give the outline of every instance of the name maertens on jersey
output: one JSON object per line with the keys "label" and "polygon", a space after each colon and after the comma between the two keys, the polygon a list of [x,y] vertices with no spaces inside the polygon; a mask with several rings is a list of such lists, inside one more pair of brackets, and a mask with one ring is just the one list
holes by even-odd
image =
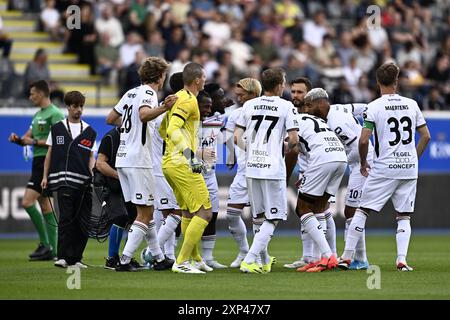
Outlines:
{"label": "name maertens on jersey", "polygon": [[278,111],[278,106],[259,105],[255,105],[257,106],[254,106],[254,110],[263,110],[276,111],[274,112]]}
{"label": "name maertens on jersey", "polygon": [[388,111],[406,110],[409,110],[409,106],[407,105],[396,105],[392,106],[385,106],[385,110]]}

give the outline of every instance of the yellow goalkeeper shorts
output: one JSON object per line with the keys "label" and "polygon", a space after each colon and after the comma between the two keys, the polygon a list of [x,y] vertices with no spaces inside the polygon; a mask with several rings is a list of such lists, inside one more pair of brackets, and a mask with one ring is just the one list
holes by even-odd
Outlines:
{"label": "yellow goalkeeper shorts", "polygon": [[175,167],[173,166],[167,167],[163,166],[162,170],[165,177],[172,189],[179,206],[180,206],[181,210],[187,210],[191,213],[197,212],[202,206],[206,209],[212,208],[209,192],[202,174],[193,173],[188,164],[181,164]]}

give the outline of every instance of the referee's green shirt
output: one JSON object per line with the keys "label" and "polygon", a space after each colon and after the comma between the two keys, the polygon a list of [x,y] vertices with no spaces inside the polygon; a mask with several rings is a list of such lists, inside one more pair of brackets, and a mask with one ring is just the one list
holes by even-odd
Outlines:
{"label": "referee's green shirt", "polygon": [[[33,139],[42,140],[46,140],[50,132],[51,126],[64,118],[64,113],[56,106],[52,104],[45,108],[41,108],[33,117],[31,126]],[[33,146],[33,153],[34,157],[42,156],[46,156],[48,146]]]}

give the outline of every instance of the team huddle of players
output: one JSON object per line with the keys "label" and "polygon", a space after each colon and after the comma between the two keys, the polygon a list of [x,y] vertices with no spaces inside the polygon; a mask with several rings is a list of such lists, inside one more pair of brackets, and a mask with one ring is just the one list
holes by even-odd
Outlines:
{"label": "team huddle of players", "polygon": [[[399,69],[395,64],[386,63],[376,71],[382,97],[368,104],[330,105],[325,89],[312,87],[308,79],[299,77],[290,83],[292,102],[281,98],[286,84],[284,71],[279,68],[266,69],[261,76],[261,82],[252,78],[241,79],[235,86],[236,104],[223,111],[223,90],[213,83],[205,86],[206,76],[201,64],[187,63],[182,73],[172,75],[170,82],[174,94],[169,96],[160,104],[156,95],[164,83],[168,65],[163,59],[152,57],[146,60],[139,71],[142,85],[128,91],[108,115],[107,122],[119,126],[120,140],[115,163],[125,202],[136,204],[137,216],[131,226],[127,242],[120,258],[105,265],[119,271],[134,271],[139,268],[133,257],[144,238],[148,246],[140,255],[156,270],[170,269],[179,273],[201,273],[228,267],[215,260],[213,253],[215,242],[215,223],[219,209],[217,180],[215,172],[219,145],[225,143],[227,148],[226,162],[231,168],[237,163],[237,172],[229,189],[227,216],[229,229],[239,248],[239,253],[230,266],[246,273],[268,273],[276,259],[268,254],[268,245],[278,223],[287,219],[287,183],[297,162],[300,170],[296,213],[300,219],[303,255],[300,259],[284,266],[302,272],[319,272],[339,267],[343,269],[364,269],[368,267],[365,246],[365,221],[371,211],[379,212],[390,198],[397,212],[397,270],[412,271],[405,260],[411,233],[410,216],[413,212],[417,181],[417,163],[429,140],[429,132],[416,102],[395,93]],[[350,171],[345,211],[345,251],[338,259],[336,248],[336,228],[329,207],[330,198],[336,194],[348,166]],[[244,206],[251,206],[254,237],[250,246],[242,214]],[[177,258],[174,253],[180,228],[183,241]],[[164,216],[162,225],[156,226],[156,211]],[[420,136],[417,148],[414,139],[416,128]],[[364,115],[364,127],[356,118]],[[374,132],[374,146],[369,140]]]}

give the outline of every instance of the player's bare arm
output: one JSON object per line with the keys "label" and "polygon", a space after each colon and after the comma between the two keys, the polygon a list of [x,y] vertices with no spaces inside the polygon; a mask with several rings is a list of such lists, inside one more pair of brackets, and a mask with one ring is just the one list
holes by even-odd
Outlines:
{"label": "player's bare arm", "polygon": [[241,149],[245,151],[245,142],[243,139],[243,135],[246,129],[237,125],[236,126],[234,133],[234,143]]}
{"label": "player's bare arm", "polygon": [[118,175],[117,170],[114,170],[108,163],[109,160],[107,156],[99,152],[98,157],[95,166],[98,171],[100,171],[103,175],[117,179],[119,179]]}
{"label": "player's bare arm", "polygon": [[372,130],[368,128],[363,128],[361,134],[361,136],[359,142],[359,150],[361,167],[360,168],[361,174],[365,177],[369,176],[368,175],[368,169],[370,169],[370,167],[367,161],[367,157],[369,146],[369,140],[372,134]]}
{"label": "player's bare arm", "polygon": [[418,143],[416,147],[418,159],[419,158],[421,157],[429,142],[431,138],[431,136],[428,127],[425,125],[424,125],[417,128],[417,132],[419,133],[419,139]]}
{"label": "player's bare arm", "polygon": [[178,98],[176,95],[169,95],[164,101],[161,106],[157,107],[154,107],[146,105],[142,105],[139,110],[139,116],[141,121],[143,122],[147,122],[152,120],[158,117],[158,116],[172,108],[173,104],[174,105]]}
{"label": "player's bare arm", "polygon": [[114,109],[112,109],[108,115],[106,119],[106,123],[110,125],[120,126],[122,122],[122,116]]}
{"label": "player's bare arm", "polygon": [[43,178],[41,183],[41,187],[42,189],[46,189],[48,185],[48,175],[50,167],[51,158],[52,150],[52,146],[48,146],[48,150],[46,155],[44,163]]}

